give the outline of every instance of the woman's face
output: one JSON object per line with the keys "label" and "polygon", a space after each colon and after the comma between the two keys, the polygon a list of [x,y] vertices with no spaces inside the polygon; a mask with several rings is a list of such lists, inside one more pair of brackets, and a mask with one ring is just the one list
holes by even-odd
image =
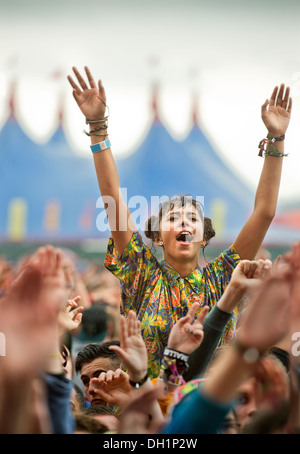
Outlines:
{"label": "woman's face", "polygon": [[194,259],[198,261],[198,257],[200,248],[203,243],[203,223],[197,208],[191,204],[185,205],[187,206],[176,205],[163,215],[160,226],[160,237],[158,241],[163,241],[163,246],[165,259],[167,260],[167,256],[171,257],[174,260],[182,261]]}

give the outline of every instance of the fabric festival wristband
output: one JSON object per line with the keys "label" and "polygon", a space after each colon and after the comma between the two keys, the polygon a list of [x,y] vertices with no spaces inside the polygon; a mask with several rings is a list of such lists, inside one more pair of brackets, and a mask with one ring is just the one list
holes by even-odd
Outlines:
{"label": "fabric festival wristband", "polygon": [[164,351],[164,356],[171,358],[172,358],[183,361],[183,362],[187,363],[189,358],[189,355],[170,348],[166,347]]}
{"label": "fabric festival wristband", "polygon": [[106,140],[101,142],[100,142],[90,146],[90,148],[93,153],[105,150],[106,149],[111,147],[111,143],[109,139]]}

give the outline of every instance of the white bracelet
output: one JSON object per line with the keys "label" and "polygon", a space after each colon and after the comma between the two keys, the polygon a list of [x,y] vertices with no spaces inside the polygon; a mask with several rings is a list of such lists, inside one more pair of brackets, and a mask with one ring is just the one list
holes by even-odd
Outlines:
{"label": "white bracelet", "polygon": [[90,148],[93,153],[105,150],[106,149],[111,147],[111,143],[109,139],[106,139],[106,140],[95,144],[90,146]]}

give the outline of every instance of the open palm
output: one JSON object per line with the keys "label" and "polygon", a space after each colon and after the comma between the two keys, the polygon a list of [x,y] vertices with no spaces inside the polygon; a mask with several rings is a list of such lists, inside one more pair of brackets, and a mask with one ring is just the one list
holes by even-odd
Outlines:
{"label": "open palm", "polygon": [[74,98],[85,117],[91,120],[96,120],[104,118],[105,114],[106,106],[106,97],[105,93],[104,88],[100,80],[98,82],[98,88],[95,82],[88,67],[85,67],[85,71],[87,76],[90,87],[89,88],[87,84],[79,72],[76,67],[73,67],[74,74],[75,74],[80,87],[76,84],[71,76],[68,76],[68,79],[73,89],[73,94]]}
{"label": "open palm", "polygon": [[280,88],[275,87],[271,96],[270,101],[266,100],[262,107],[262,119],[269,133],[274,137],[279,136],[285,134],[289,124],[291,115],[292,101],[290,97],[290,87],[285,88],[284,84],[281,84]]}
{"label": "open palm", "polygon": [[133,311],[129,311],[128,318],[126,319],[122,316],[120,324],[120,337],[121,339],[120,346],[110,346],[110,349],[115,351],[115,352],[119,357],[127,371],[131,380],[135,382],[138,382],[145,377],[147,370],[147,352],[145,344],[140,331],[140,322],[137,320],[136,315]]}

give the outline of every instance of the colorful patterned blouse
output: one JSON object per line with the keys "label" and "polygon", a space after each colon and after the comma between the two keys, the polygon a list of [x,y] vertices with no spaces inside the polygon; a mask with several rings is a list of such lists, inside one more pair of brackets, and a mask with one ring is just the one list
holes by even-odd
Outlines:
{"label": "colorful patterned blouse", "polygon": [[[203,268],[198,266],[192,274],[185,278],[181,278],[179,274],[164,260],[158,261],[150,249],[143,241],[141,236],[138,232],[134,232],[130,241],[119,258],[115,248],[113,238],[109,240],[105,264],[106,268],[112,272],[119,280],[121,285],[121,315],[126,316],[130,310],[134,310],[141,323],[141,327],[148,353],[149,377],[154,378],[158,376],[163,352],[167,344],[169,334],[172,327],[182,316],[186,315],[189,309],[194,302],[200,303],[199,312],[205,304],[212,308],[221,297],[240,258],[232,246]],[[236,313],[227,326],[221,344],[231,340],[234,333],[236,318]]]}

